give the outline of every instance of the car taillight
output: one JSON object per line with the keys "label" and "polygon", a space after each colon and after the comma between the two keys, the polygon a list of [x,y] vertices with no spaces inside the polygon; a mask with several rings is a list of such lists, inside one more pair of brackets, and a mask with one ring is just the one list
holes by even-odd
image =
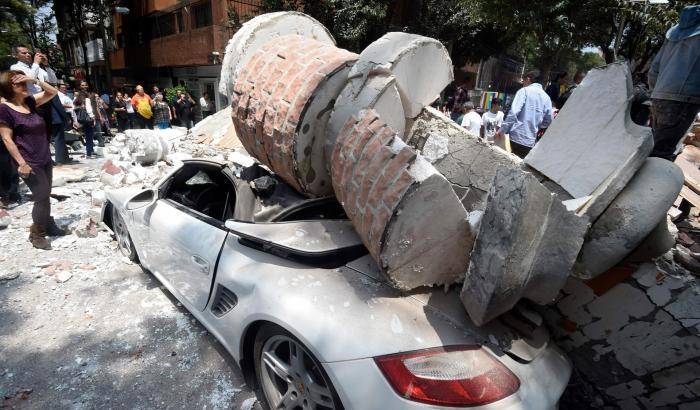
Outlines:
{"label": "car taillight", "polygon": [[389,382],[398,394],[409,400],[443,406],[464,407],[481,405],[494,402],[509,396],[517,391],[521,382],[510,370],[488,353],[478,347],[466,346],[451,346],[385,356],[375,358],[375,361]]}

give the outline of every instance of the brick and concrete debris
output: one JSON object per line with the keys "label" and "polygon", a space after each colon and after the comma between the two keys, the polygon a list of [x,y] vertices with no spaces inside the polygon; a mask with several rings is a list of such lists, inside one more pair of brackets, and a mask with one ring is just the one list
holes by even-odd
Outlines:
{"label": "brick and concrete debris", "polygon": [[633,125],[627,113],[632,88],[629,68],[622,63],[591,71],[538,145],[524,161],[469,134],[440,113],[427,107],[452,80],[452,64],[445,46],[433,39],[406,33],[388,33],[358,55],[336,47],[331,35],[319,22],[300,13],[278,13],[259,16],[246,23],[229,42],[222,70],[221,90],[232,100],[231,117],[236,133],[247,152],[308,198],[333,195],[339,200],[364,243],[393,286],[405,290],[463,282],[462,299],[467,313],[476,324],[482,324],[511,309],[522,297],[544,305],[554,299],[570,275],[589,280],[608,270],[639,246],[655,228],[665,226],[665,214],[681,190],[682,172],[671,162],[647,158],[653,144],[650,129]]}

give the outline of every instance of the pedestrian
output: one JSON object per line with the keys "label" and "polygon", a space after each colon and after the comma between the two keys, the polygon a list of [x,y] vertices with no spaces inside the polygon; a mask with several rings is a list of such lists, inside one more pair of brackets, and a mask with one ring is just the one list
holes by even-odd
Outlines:
{"label": "pedestrian", "polygon": [[127,103],[128,99],[125,99],[123,93],[118,91],[115,96],[113,105],[117,123],[118,132],[122,133],[129,128],[129,118],[127,108]]}
{"label": "pedestrian", "polygon": [[80,92],[73,102],[74,106],[75,122],[77,124],[75,127],[83,132],[83,136],[86,148],[86,158],[95,158],[94,149],[94,135],[95,119],[94,112],[92,109],[92,105],[87,93]]}
{"label": "pedestrian", "polygon": [[652,89],[652,126],[654,145],[650,156],[675,161],[677,146],[700,110],[700,5],[687,6],[682,10],[678,24],[668,30],[664,44],[652,62],[648,76],[649,85]]}
{"label": "pedestrian", "polygon": [[491,143],[495,143],[496,141],[495,137],[503,122],[504,118],[504,113],[500,110],[502,102],[500,98],[494,98],[491,102],[491,108],[482,115],[481,130],[481,137]]}
{"label": "pedestrian", "polygon": [[585,72],[577,71],[573,78],[573,84],[569,87],[567,89],[563,94],[558,97],[555,104],[555,108],[559,110],[562,108],[573,92],[581,83],[585,77]]}
{"label": "pedestrian", "polygon": [[153,116],[156,128],[161,129],[165,129],[170,128],[170,123],[172,119],[169,105],[163,100],[163,95],[159,92],[156,96],[153,107]]}
{"label": "pedestrian", "polygon": [[450,115],[452,120],[459,123],[458,118],[462,116],[464,108],[464,104],[469,100],[469,95],[466,80],[463,80],[461,84],[456,88],[451,102],[452,106],[451,114]]}
{"label": "pedestrian", "polygon": [[[111,131],[111,125],[110,120],[109,107],[102,97],[94,99],[98,108],[97,112],[99,121],[99,133],[103,136],[103,142],[105,137],[112,138]],[[103,143],[99,146],[104,146],[104,141]]]}
{"label": "pedestrian", "polygon": [[568,73],[564,72],[559,74],[555,77],[555,81],[551,83],[546,89],[546,93],[550,98],[553,106],[561,95],[562,96],[566,91],[568,87],[567,84],[567,79]]}
{"label": "pedestrian", "polygon": [[156,99],[156,95],[160,93],[159,88],[157,85],[154,85],[152,88],[152,93],[150,94],[150,98],[151,96],[152,100],[154,100]]}
{"label": "pedestrian", "polygon": [[153,114],[152,109],[153,101],[149,95],[145,94],[143,87],[141,85],[137,85],[136,89],[136,93],[132,96],[131,101],[135,109],[136,128],[144,129],[146,128],[153,129]]}
{"label": "pedestrian", "polygon": [[69,116],[73,117],[73,101],[68,94],[67,86],[63,83],[60,83],[58,89],[58,95],[62,105]]}
{"label": "pedestrian", "polygon": [[[85,134],[91,134],[90,142],[92,148],[93,145],[93,141],[96,140],[99,147],[104,147],[104,141],[100,126],[101,122],[98,101],[100,98],[97,94],[90,91],[89,84],[85,81],[81,81],[79,95],[83,101],[83,105],[88,115],[92,121],[85,124],[81,124],[84,128]],[[91,152],[87,157],[96,157],[95,153]]]}
{"label": "pedestrian", "polygon": [[133,129],[135,128],[136,118],[136,114],[132,103],[130,98],[125,94],[123,96],[126,107],[127,116],[128,120],[128,129]]}
{"label": "pedestrian", "polygon": [[204,92],[202,96],[199,100],[200,107],[202,114],[202,119],[206,118],[207,116],[211,115],[212,111],[212,108],[210,100],[207,92]]}
{"label": "pedestrian", "polygon": [[[0,72],[0,95],[7,100],[0,105],[0,134],[5,147],[9,151],[18,172],[32,193],[33,200],[32,219],[29,240],[35,248],[47,250],[51,248],[46,236],[66,235],[66,232],[59,228],[51,216],[50,197],[52,182],[52,165],[46,127],[42,118],[37,112],[36,108],[50,101],[59,92],[48,83],[30,78],[21,71],[11,71]],[[28,88],[28,82],[43,90],[32,95]]]}
{"label": "pedestrian", "polygon": [[179,109],[178,102],[182,93],[180,90],[176,90],[175,94],[170,102],[171,108],[171,112],[173,120],[173,124],[180,125],[180,119],[178,115]]}
{"label": "pedestrian", "polygon": [[193,124],[192,117],[192,111],[194,106],[196,105],[195,102],[189,93],[184,92],[180,94],[177,104],[178,109],[177,112],[183,126],[185,126],[188,130],[192,128]]}
{"label": "pedestrian", "polygon": [[552,105],[550,97],[543,91],[539,70],[534,70],[525,74],[522,80],[523,87],[517,91],[505,120],[496,135],[497,138],[504,138],[505,134],[509,134],[512,152],[520,158],[524,158],[535,145],[537,132],[541,129],[547,128],[552,123]]}
{"label": "pedestrian", "polygon": [[467,130],[469,134],[475,137],[479,137],[480,135],[481,124],[482,120],[480,115],[474,110],[474,105],[471,101],[467,101],[467,102],[463,104],[464,115],[463,116],[460,125]]}
{"label": "pedestrian", "polygon": [[[13,47],[12,51],[13,57],[17,58],[17,62],[10,67],[10,70],[19,71],[23,72],[27,76],[32,79],[39,79],[40,72],[42,69],[40,65],[43,61],[44,57],[40,52],[35,53],[33,57],[28,48],[22,45],[18,45]],[[38,87],[30,83],[28,87],[30,94],[33,94],[41,91]]]}

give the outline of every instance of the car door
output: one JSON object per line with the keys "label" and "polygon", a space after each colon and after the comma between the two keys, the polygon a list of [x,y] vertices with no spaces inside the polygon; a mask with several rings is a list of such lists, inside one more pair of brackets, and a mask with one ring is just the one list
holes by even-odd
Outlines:
{"label": "car door", "polygon": [[[176,183],[166,188],[162,199],[157,201],[150,217],[148,246],[152,270],[158,274],[180,296],[183,303],[189,303],[193,309],[203,310],[208,300],[218,256],[228,233],[223,224],[223,215],[218,219],[211,215],[206,203],[219,201],[218,192],[224,195],[227,190],[234,192],[233,185],[220,186],[223,180],[211,181],[216,178],[203,179],[202,175],[223,175],[220,167],[197,163],[183,165],[181,172],[185,173],[181,183],[177,183],[178,175],[173,176]],[[192,195],[202,200],[202,192],[212,192],[209,196],[198,203],[189,200],[186,195]],[[202,190],[203,185],[215,185]]]}

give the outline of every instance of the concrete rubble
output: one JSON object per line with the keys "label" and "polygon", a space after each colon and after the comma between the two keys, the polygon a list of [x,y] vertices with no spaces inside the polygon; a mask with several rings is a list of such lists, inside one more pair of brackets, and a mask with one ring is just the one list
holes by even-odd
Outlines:
{"label": "concrete rubble", "polygon": [[594,221],[623,189],[641,166],[654,146],[650,128],[637,125],[630,119],[629,112],[632,101],[632,83],[631,74],[626,64],[616,63],[601,69],[592,69],[549,128],[546,134],[525,159],[526,163],[563,188],[574,198],[589,198],[580,212]]}
{"label": "concrete rubble", "polygon": [[[593,70],[525,162],[473,136],[438,112],[426,107],[452,79],[452,68],[448,53],[438,41],[406,33],[388,33],[358,55],[336,48],[331,40],[318,40],[319,23],[307,19],[304,28],[290,35],[287,19],[301,18],[297,12],[285,17],[277,13],[255,17],[229,43],[230,55],[222,68],[229,81],[221,86],[233,101],[231,114],[236,133],[247,152],[268,167],[298,192],[309,197],[335,195],[390,283],[402,290],[464,282],[462,297],[468,315],[479,325],[511,309],[523,297],[542,305],[552,301],[579,259],[575,274],[592,278],[625,258],[661,223],[679,184],[673,164],[666,164],[666,177],[646,182],[647,172],[639,171],[652,145],[649,128],[635,126],[628,117],[631,83],[629,71],[624,63]],[[604,236],[625,244],[612,250],[604,263],[588,266],[590,253]],[[648,219],[637,230],[605,221],[643,216]],[[658,201],[647,199],[637,186],[646,183],[659,194]],[[664,231],[659,232],[656,252],[664,252]]]}

